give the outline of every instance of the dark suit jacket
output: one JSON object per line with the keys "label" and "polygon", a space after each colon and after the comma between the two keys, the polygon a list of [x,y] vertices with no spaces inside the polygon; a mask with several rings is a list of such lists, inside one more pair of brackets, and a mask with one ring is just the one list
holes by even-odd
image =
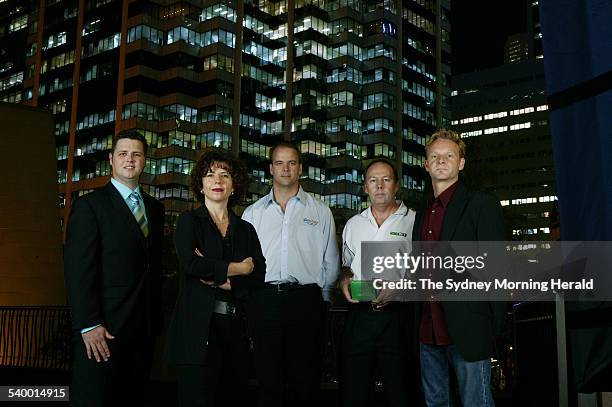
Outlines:
{"label": "dark suit jacket", "polygon": [[150,234],[145,238],[133,214],[116,188],[110,183],[76,200],[72,209],[68,225],[64,257],[65,281],[69,303],[72,314],[72,326],[76,333],[85,328],[100,324],[104,325],[109,332],[118,338],[129,338],[160,333],[162,324],[161,291],[161,256],[163,245],[164,206],[158,201],[142,191]]}
{"label": "dark suit jacket", "polygon": [[[174,239],[180,269],[179,282],[179,292],[168,334],[168,338],[164,360],[169,364],[205,364],[206,344],[208,336],[216,289],[203,284],[199,279],[212,280],[218,284],[226,283],[229,261],[223,259],[223,245],[221,236],[203,204],[199,209],[182,213],[177,221]],[[266,268],[265,261],[257,235],[253,226],[229,211],[229,231],[232,242],[231,262],[239,262],[250,256],[254,261],[254,269],[250,275],[231,277],[232,293],[237,301],[248,302],[251,290],[263,286]],[[195,254],[196,247],[204,256],[202,258]]]}
{"label": "dark suit jacket", "polygon": [[[494,335],[500,332],[505,318],[506,303],[502,302],[446,302],[442,303],[450,336],[463,358],[470,362],[485,359],[493,355],[494,351]],[[447,207],[440,237],[440,241],[503,241],[505,237],[505,228],[500,204],[496,197],[490,194],[477,192],[471,192],[460,182]],[[421,230],[426,204],[417,213],[413,230],[413,241],[421,241]],[[416,306],[416,332],[418,336],[422,306]]]}

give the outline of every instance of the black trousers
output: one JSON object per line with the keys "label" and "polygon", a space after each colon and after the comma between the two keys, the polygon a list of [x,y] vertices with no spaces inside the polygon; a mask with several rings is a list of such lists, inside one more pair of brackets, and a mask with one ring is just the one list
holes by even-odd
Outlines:
{"label": "black trousers", "polygon": [[323,328],[325,309],[320,288],[314,284],[280,292],[270,285],[255,293],[254,303],[255,328],[255,351],[256,373],[259,385],[259,406],[272,407],[286,406],[295,407],[318,405],[320,389],[321,361],[323,338]]}
{"label": "black trousers", "polygon": [[80,333],[75,333],[73,337],[72,348],[73,361],[72,382],[70,389],[71,406],[85,406],[90,407],[120,405],[142,406],[147,405],[148,392],[146,387],[149,377],[152,360],[154,340],[143,334],[143,338],[125,340],[118,336],[114,339],[107,341],[111,355],[107,362],[102,361],[98,363],[94,358],[88,359],[86,353],[86,349]]}
{"label": "black trousers", "polygon": [[212,314],[207,348],[205,365],[177,365],[176,369],[178,384],[179,407],[243,407],[248,404],[247,397],[250,357],[244,319],[231,315]]}
{"label": "black trousers", "polygon": [[350,305],[344,332],[341,359],[341,383],[343,403],[344,407],[368,407],[376,405],[374,398],[375,382],[375,374],[378,368],[383,385],[385,398],[388,406],[393,407],[405,407],[414,396],[409,398],[409,386],[418,389],[418,382],[413,384],[408,383],[409,369],[409,361],[408,356],[411,350],[409,345],[405,304],[391,304],[379,311],[374,311],[369,303]]}

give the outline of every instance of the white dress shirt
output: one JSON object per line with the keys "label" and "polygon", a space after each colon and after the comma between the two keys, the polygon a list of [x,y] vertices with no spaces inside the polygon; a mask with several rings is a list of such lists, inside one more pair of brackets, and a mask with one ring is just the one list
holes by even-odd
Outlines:
{"label": "white dress shirt", "polygon": [[323,298],[328,301],[337,278],[339,266],[339,257],[333,216],[328,206],[324,203],[308,194],[300,187],[298,193],[288,201],[284,212],[274,199],[273,190],[244,211],[242,218],[254,226],[258,235],[266,261],[265,282],[296,282],[300,284],[316,284],[322,288]]}

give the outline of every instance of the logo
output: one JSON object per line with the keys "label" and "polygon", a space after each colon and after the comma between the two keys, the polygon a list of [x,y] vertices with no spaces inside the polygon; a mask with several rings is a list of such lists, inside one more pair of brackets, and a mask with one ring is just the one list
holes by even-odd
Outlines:
{"label": "logo", "polygon": [[407,237],[407,233],[399,232],[395,232],[393,231],[389,233],[390,235],[395,236]]}
{"label": "logo", "polygon": [[314,226],[318,225],[319,221],[307,218],[304,218],[303,220],[304,224],[312,226]]}

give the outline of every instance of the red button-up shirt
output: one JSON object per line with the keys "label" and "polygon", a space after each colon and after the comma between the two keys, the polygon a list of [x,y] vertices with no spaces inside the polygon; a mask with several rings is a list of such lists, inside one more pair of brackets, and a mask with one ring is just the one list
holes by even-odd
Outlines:
{"label": "red button-up shirt", "polygon": [[[444,312],[441,304],[436,301],[427,301],[424,305],[421,317],[420,328],[420,342],[425,344],[436,345],[449,345],[453,343],[448,331],[445,320]],[[431,198],[426,208],[421,229],[421,241],[439,241],[446,211],[447,206],[457,187],[458,181],[445,190],[436,198]]]}

